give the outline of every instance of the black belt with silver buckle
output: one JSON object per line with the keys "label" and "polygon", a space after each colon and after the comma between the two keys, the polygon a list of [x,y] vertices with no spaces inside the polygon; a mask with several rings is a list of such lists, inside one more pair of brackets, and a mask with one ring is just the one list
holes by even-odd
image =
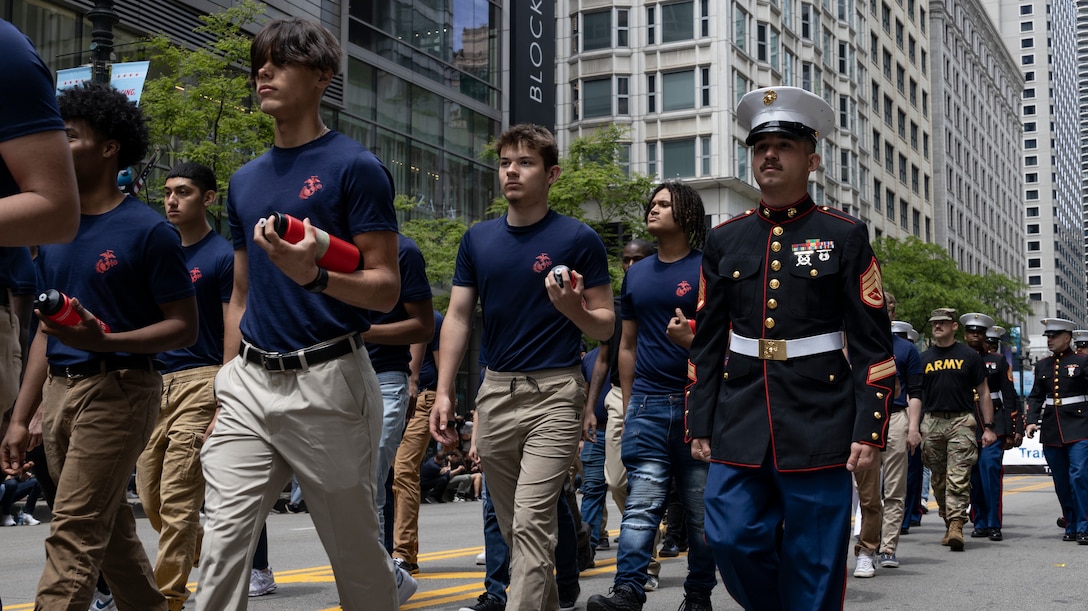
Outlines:
{"label": "black belt with silver buckle", "polygon": [[114,356],[77,363],[70,365],[50,365],[49,370],[51,375],[72,378],[80,378],[104,374],[108,372],[129,369],[135,369],[147,371],[155,371],[156,367],[153,358],[146,356]]}
{"label": "black belt with silver buckle", "polygon": [[247,361],[261,366],[270,371],[281,372],[300,370],[341,357],[363,347],[363,342],[359,333],[334,342],[296,351],[283,353],[274,353],[262,351],[248,342],[244,342],[242,350],[243,358]]}

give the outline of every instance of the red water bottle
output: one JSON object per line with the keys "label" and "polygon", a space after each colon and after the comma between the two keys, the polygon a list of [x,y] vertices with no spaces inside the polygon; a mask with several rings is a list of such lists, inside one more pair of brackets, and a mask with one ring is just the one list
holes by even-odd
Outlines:
{"label": "red water bottle", "polygon": [[[317,252],[316,261],[318,265],[332,271],[347,273],[357,270],[360,262],[360,252],[354,244],[329,234],[325,231],[316,227]],[[303,222],[287,214],[273,212],[274,221],[274,228],[279,237],[293,244],[300,242],[305,236]]]}
{"label": "red water bottle", "polygon": [[[73,306],[69,297],[55,289],[48,289],[40,294],[35,301],[34,306],[41,314],[54,323],[66,326],[78,326],[83,319]],[[99,319],[95,318],[103,333],[110,333],[110,326]]]}

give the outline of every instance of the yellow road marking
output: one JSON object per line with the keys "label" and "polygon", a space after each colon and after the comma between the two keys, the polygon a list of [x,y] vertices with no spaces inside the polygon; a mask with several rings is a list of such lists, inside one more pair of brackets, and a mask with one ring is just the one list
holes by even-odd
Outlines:
{"label": "yellow road marking", "polygon": [[[464,572],[422,573],[414,576],[417,580],[472,579],[473,583],[417,592],[401,609],[406,611],[456,603],[475,599],[483,589],[484,571],[468,571]],[[321,566],[279,571],[275,573],[277,583],[334,583],[331,565]],[[418,554],[417,563],[473,556],[483,551],[483,546],[469,547]],[[1053,489],[1053,481],[1049,478],[1044,482],[1009,488],[1011,484],[1037,476],[1023,475],[1005,476],[1004,495]],[[596,566],[580,573],[589,576],[615,572],[616,558],[603,558],[596,561]],[[0,611],[32,611],[34,603],[3,606]],[[661,558],[662,563],[684,558],[688,555],[684,553],[677,558]],[[187,588],[195,592],[197,582],[187,583]],[[931,509],[937,509],[938,505],[934,500],[926,504]],[[620,533],[618,529],[609,531],[609,537],[613,538]],[[338,606],[319,611],[342,611]]]}

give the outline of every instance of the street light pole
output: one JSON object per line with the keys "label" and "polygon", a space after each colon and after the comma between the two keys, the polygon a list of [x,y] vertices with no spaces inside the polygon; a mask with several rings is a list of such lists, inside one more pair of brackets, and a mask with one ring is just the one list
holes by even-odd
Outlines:
{"label": "street light pole", "polygon": [[87,18],[92,22],[92,41],[90,47],[92,54],[92,79],[99,83],[108,84],[110,76],[109,71],[114,40],[113,25],[118,22],[119,18],[113,8],[114,4],[113,0],[95,0],[95,8],[87,12]]}

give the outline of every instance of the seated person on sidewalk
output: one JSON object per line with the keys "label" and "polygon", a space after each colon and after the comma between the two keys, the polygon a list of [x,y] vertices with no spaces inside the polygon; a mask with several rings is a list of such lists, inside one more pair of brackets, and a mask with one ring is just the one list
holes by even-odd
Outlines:
{"label": "seated person on sidewalk", "polygon": [[[8,478],[0,486],[0,514],[2,521],[0,525],[4,526],[27,525],[36,525],[40,523],[33,515],[36,504],[41,495],[41,488],[33,474],[27,473],[20,476]],[[22,509],[17,515],[13,514],[14,504],[23,498],[27,499]]]}
{"label": "seated person on sidewalk", "polygon": [[421,467],[420,474],[420,489],[423,502],[430,503],[437,503],[444,502],[443,497],[450,481],[450,469],[447,463],[445,452],[439,451],[434,456],[432,460],[425,461]]}

